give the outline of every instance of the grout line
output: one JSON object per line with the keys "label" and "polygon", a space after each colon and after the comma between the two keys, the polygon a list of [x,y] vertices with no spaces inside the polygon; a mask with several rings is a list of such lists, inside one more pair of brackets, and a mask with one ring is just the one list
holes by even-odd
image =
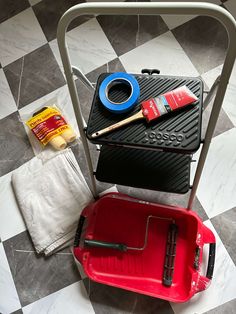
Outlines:
{"label": "grout line", "polygon": [[[21,250],[17,249],[19,250],[15,249],[16,252],[29,253],[36,253],[36,251],[32,250]],[[58,252],[60,253],[55,253],[55,255],[73,255],[73,254],[69,252],[68,253],[64,253],[60,252],[62,253]]]}
{"label": "grout line", "polygon": [[22,58],[22,63],[20,75],[20,78],[18,90],[17,101],[16,105],[17,109],[18,110],[20,98],[21,88],[22,79],[23,75],[24,61],[24,55]]}
{"label": "grout line", "polygon": [[137,20],[138,26],[137,24],[138,28],[137,26],[136,40],[136,47],[138,47],[139,36],[140,34],[139,35],[140,31],[140,15],[137,15]]}
{"label": "grout line", "polygon": [[16,252],[31,253],[35,253],[37,251],[27,250],[19,250],[15,249]]}

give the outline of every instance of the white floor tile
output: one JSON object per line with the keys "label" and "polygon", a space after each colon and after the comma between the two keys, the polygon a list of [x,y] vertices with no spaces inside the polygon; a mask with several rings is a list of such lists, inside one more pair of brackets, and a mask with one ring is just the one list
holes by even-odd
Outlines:
{"label": "white floor tile", "polygon": [[[22,121],[26,121],[32,114],[41,108],[46,105],[50,106],[51,105],[56,104],[62,112],[67,121],[79,136],[79,133],[73,107],[71,101],[67,85],[65,85],[26,106],[20,109],[19,111]],[[24,123],[24,126],[32,146],[35,155],[39,154],[43,150],[42,146],[38,142],[38,141],[28,127]]]}
{"label": "white floor tile", "polygon": [[0,267],[0,313],[6,314],[8,313],[12,313],[12,312],[21,308],[21,306],[12,276],[2,243],[0,243],[0,262],[1,260]]}
{"label": "white floor tile", "polygon": [[[235,62],[232,72],[227,89],[223,103],[223,108],[226,113],[231,121],[236,127],[236,111],[235,107],[236,91],[236,64]],[[202,77],[208,86],[211,87],[217,77],[221,73],[222,69],[222,65],[219,66],[202,75]]]}
{"label": "white floor tile", "polygon": [[60,290],[29,305],[23,308],[23,314],[42,314],[46,313],[51,314],[56,314],[54,313],[61,314],[67,313],[74,314],[94,314],[94,311],[85,289],[82,281],[80,281]]}
{"label": "white floor tile", "polygon": [[212,86],[215,80],[220,74],[222,70],[222,65],[221,65],[201,75],[204,80],[209,88]]}
{"label": "white floor tile", "polygon": [[225,5],[225,6],[228,10],[234,17],[236,20],[236,1],[234,0],[229,0],[223,4]]}
{"label": "white floor tile", "polygon": [[5,75],[2,68],[1,70],[0,68],[0,119],[1,119],[17,110],[16,104],[12,94],[7,80]]}
{"label": "white floor tile", "polygon": [[[81,69],[83,73],[87,73],[108,62],[116,58],[117,56],[110,43],[104,33],[101,27],[95,18],[75,28],[67,33],[67,42],[69,50],[72,65],[76,66]],[[56,39],[52,41],[51,40],[50,45],[59,65],[64,73],[57,43]]]}
{"label": "white floor tile", "polygon": [[125,68],[127,72],[132,73],[141,73],[141,69],[146,68],[156,68],[160,70],[162,75],[191,76],[197,76],[199,75],[196,69],[180,45],[171,32],[166,32],[166,33],[140,46],[121,56],[120,59]]}
{"label": "white floor tile", "polygon": [[[197,196],[209,218],[211,218],[228,210],[236,206],[236,151],[235,147],[236,139],[236,128],[234,128],[214,138],[213,139],[209,151],[197,192]],[[196,153],[197,159],[199,153]]]}
{"label": "white floor tile", "polygon": [[217,234],[210,220],[209,220],[204,223],[208,227],[213,231],[216,237],[216,258],[214,271],[213,278],[211,284],[208,289],[195,295],[189,302],[176,304],[172,303],[171,305],[173,309],[176,314],[199,314],[204,313],[233,299],[236,298],[236,267],[233,262],[223,244]]}
{"label": "white floor tile", "polygon": [[[198,15],[162,15],[163,20],[164,20],[167,25],[171,30],[183,24],[196,17]],[[222,2],[219,0],[211,0],[205,1],[207,0],[200,0],[196,1],[191,1],[194,2],[208,2],[219,5]],[[169,0],[167,1],[175,2],[179,2],[179,0],[175,0],[173,1]],[[191,2],[190,0],[183,0],[185,1],[180,1],[183,2]],[[150,0],[153,2],[158,2],[158,0]]]}
{"label": "white floor tile", "polygon": [[166,24],[167,24],[168,28],[171,30],[187,22],[196,17],[195,15],[161,15],[161,16]]}
{"label": "white floor tile", "polygon": [[4,22],[0,24],[0,60],[3,67],[10,63],[29,53],[38,48],[47,42],[44,34],[32,9],[33,8],[29,8],[16,15]]}
{"label": "white floor tile", "polygon": [[12,188],[11,183],[11,178],[12,172],[0,177],[0,214],[0,236],[3,241],[16,235],[21,232],[27,229],[26,228],[15,198]]}
{"label": "white floor tile", "polygon": [[[167,0],[164,2],[207,2],[215,4],[219,4],[222,2],[219,0],[206,0],[208,1],[204,0],[181,0],[183,1],[175,0]],[[162,2],[164,1],[158,0],[151,0],[151,2]]]}

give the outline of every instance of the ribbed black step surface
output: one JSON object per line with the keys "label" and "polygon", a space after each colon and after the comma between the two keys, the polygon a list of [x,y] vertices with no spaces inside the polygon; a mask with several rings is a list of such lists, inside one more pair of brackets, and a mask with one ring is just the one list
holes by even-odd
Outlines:
{"label": "ribbed black step surface", "polygon": [[141,188],[182,194],[188,192],[189,188],[190,167],[191,157],[187,155],[165,152],[146,150],[123,147],[111,146],[102,146],[98,162],[96,173],[96,177],[99,181]]}
{"label": "ribbed black step surface", "polygon": [[[201,133],[202,99],[203,91],[203,85],[201,80],[197,78],[175,77],[155,75],[134,75],[138,81],[141,91],[139,102],[133,110],[127,114],[114,114],[105,109],[101,103],[98,96],[98,90],[101,83],[108,74],[101,74],[98,80],[87,127],[87,136],[93,143],[104,144],[124,145],[148,148],[155,148],[183,153],[188,153],[196,151],[200,147]],[[159,95],[186,84],[190,90],[200,99],[196,104],[182,109],[180,111],[171,113],[156,120],[148,124],[145,119],[137,121],[96,139],[91,140],[91,135],[95,132],[132,115],[140,110],[140,102]],[[113,101],[120,102],[125,99],[122,91],[114,91],[112,97]]]}

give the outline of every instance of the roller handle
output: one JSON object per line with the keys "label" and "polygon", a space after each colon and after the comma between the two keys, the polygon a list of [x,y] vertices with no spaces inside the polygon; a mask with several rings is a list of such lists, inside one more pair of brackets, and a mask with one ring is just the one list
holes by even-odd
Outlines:
{"label": "roller handle", "polygon": [[127,246],[123,244],[119,243],[114,243],[101,241],[85,239],[84,242],[84,246],[89,247],[105,248],[110,249],[115,249],[121,251],[127,251]]}
{"label": "roller handle", "polygon": [[202,291],[208,288],[209,285],[213,276],[214,266],[215,262],[216,246],[216,242],[215,237],[213,233],[210,229],[205,226],[203,228],[203,240],[204,244],[209,244],[209,251],[208,262],[207,271],[205,276],[200,275],[197,286],[196,287],[196,292]]}
{"label": "roller handle", "polygon": [[94,133],[90,136],[93,138],[96,138],[102,135],[110,132],[121,127],[130,123],[137,120],[144,118],[142,111],[141,109],[140,111],[130,117],[127,118],[112,125]]}
{"label": "roller handle", "polygon": [[210,243],[209,247],[209,251],[208,264],[206,276],[208,279],[212,279],[214,269],[215,259],[216,243]]}
{"label": "roller handle", "polygon": [[81,215],[79,220],[78,225],[75,236],[74,243],[74,247],[78,247],[80,243],[82,231],[83,227],[86,217],[85,217],[82,215]]}

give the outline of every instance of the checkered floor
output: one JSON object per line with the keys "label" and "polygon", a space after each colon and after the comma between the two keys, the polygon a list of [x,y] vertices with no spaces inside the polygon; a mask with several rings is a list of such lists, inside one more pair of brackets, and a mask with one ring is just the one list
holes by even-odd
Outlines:
{"label": "checkered floor", "polygon": [[[57,97],[59,106],[63,108],[72,124],[76,128],[74,115],[62,69],[62,65],[56,41],[56,29],[59,18],[69,7],[83,1],[73,0],[0,0],[0,187],[0,313],[94,313],[98,314],[109,313],[179,313],[183,314],[204,313],[236,313],[236,192],[236,112],[235,108],[236,88],[236,67],[234,68],[198,191],[194,208],[204,221],[215,233],[217,240],[217,254],[214,277],[209,289],[197,295],[187,304],[171,304],[165,301],[105,286],[89,281],[80,274],[74,262],[70,249],[66,249],[49,258],[37,256],[16,203],[11,187],[11,172],[32,158],[38,151],[34,146],[22,121],[40,106],[52,98]],[[95,17],[85,16],[77,19],[72,23],[67,36],[73,65],[79,66],[91,81],[95,82],[100,72],[125,70],[132,73],[140,73],[141,68],[159,68],[162,74],[193,76],[201,76],[209,88],[221,70],[227,47],[227,35],[220,23],[208,17],[188,16],[173,17],[175,16],[99,16]],[[187,197],[128,188],[118,187],[120,191],[145,199],[175,204],[184,204]],[[81,83],[77,81],[80,99],[87,118],[92,95]],[[222,1],[218,0],[209,0],[229,10],[236,18],[236,5],[235,0]],[[203,115],[203,134],[210,112],[210,105]],[[80,166],[85,169],[84,159],[81,152],[79,158]]]}

